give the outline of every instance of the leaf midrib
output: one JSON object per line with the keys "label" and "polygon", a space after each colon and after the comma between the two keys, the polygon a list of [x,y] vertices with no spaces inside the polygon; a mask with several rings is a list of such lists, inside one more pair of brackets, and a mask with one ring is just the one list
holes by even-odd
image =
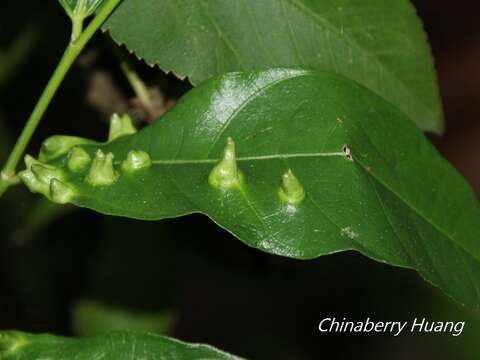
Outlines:
{"label": "leaf midrib", "polygon": [[[298,153],[276,154],[253,156],[237,157],[236,160],[239,161],[257,161],[281,159],[301,158],[330,157],[343,157],[346,155],[342,152],[328,152],[324,153]],[[217,158],[215,159],[180,159],[168,160],[162,159],[152,160],[152,164],[161,165],[182,165],[189,164],[193,165],[200,164],[214,164],[222,160]],[[117,165],[121,162],[116,162]]]}

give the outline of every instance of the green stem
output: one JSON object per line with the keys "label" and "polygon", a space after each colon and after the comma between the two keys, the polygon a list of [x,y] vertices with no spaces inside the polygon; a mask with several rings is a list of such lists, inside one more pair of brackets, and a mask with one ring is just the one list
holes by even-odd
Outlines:
{"label": "green stem", "polygon": [[71,42],[74,44],[81,35],[83,30],[83,23],[84,19],[80,17],[73,17],[72,20],[72,29]]}
{"label": "green stem", "polygon": [[149,92],[147,87],[142,80],[131,66],[128,60],[124,59],[120,62],[120,66],[124,74],[131,86],[139,100],[143,105],[146,109],[151,110],[153,106],[152,103]]}
{"label": "green stem", "polygon": [[37,103],[13,149],[0,175],[0,196],[6,191],[9,186],[13,184],[11,180],[15,178],[15,170],[29,142],[41,119],[48,107],[52,99],[66,75],[68,71],[80,53],[91,38],[111,13],[121,0],[107,0],[85,30],[80,35],[77,39],[69,44],[51,78]]}

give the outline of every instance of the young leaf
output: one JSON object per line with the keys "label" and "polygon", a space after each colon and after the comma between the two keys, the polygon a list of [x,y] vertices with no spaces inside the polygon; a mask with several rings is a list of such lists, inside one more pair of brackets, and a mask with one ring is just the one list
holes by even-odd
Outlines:
{"label": "young leaf", "polygon": [[[379,261],[416,270],[426,279],[462,303],[480,307],[480,213],[477,201],[465,181],[438,153],[422,134],[400,111],[360,85],[332,74],[292,69],[275,69],[263,72],[229,74],[213,79],[194,89],[159,121],[133,135],[126,135],[106,144],[78,145],[93,158],[100,152],[115,160],[108,165],[109,182],[94,184],[89,179],[99,176],[93,165],[75,173],[68,170],[68,154],[44,164],[27,157],[27,170],[19,174],[30,189],[55,200],[49,181],[63,184],[66,196],[62,197],[58,185],[56,198],[103,213],[148,220],[179,216],[196,212],[204,213],[248,245],[270,253],[301,259],[312,258],[339,251],[353,249]],[[131,150],[144,155],[147,166],[125,168],[122,164],[131,157]]]}
{"label": "young leaf", "polygon": [[166,337],[146,333],[128,332],[122,331],[101,335],[76,339],[60,337],[49,335],[34,335],[18,332],[9,331],[0,333],[0,359],[5,360],[36,360],[40,359],[87,360],[97,359],[110,360],[178,359],[191,360],[197,359],[214,360],[241,360],[239,358],[216,349],[210,346],[197,344],[190,344]]}
{"label": "young leaf", "polygon": [[148,63],[159,65],[162,69],[176,73],[179,77],[189,77],[194,85],[211,77],[230,71],[261,70],[280,66],[295,67],[299,66],[338,73],[362,84],[399,108],[422,129],[441,132],[443,128],[441,108],[430,50],[420,21],[408,0],[364,0],[360,1],[330,0],[159,0],[124,0],[109,19],[105,26],[117,42],[123,43]]}
{"label": "young leaf", "polygon": [[71,18],[77,17],[82,19],[82,20],[92,15],[101,4],[104,0],[59,0],[59,2],[65,10],[68,16]]}

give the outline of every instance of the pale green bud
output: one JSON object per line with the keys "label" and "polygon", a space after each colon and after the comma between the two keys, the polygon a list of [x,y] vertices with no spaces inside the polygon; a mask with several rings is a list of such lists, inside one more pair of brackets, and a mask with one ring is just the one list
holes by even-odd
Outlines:
{"label": "pale green bud", "polygon": [[136,128],[133,124],[131,117],[127,114],[120,116],[116,113],[111,116],[110,123],[108,142],[112,141],[120,137],[133,134],[137,132]]}
{"label": "pale green bud", "polygon": [[143,151],[139,150],[132,150],[127,154],[127,159],[122,162],[122,170],[125,172],[133,172],[141,170],[147,169],[151,166],[152,162],[149,154]]}
{"label": "pale green bud", "polygon": [[92,161],[90,155],[82,148],[78,147],[74,147],[71,151],[67,162],[67,166],[70,171],[74,172],[78,172],[86,168],[91,162]]}
{"label": "pale green bud", "polygon": [[46,196],[47,196],[48,186],[47,186],[38,180],[36,176],[29,170],[25,170],[20,172],[19,171],[18,175],[21,180],[27,187],[31,192],[36,193],[40,193]]}
{"label": "pale green bud", "polygon": [[281,200],[290,204],[299,204],[304,200],[305,196],[305,192],[303,187],[297,178],[296,178],[291,169],[289,169],[286,173],[282,175],[281,186],[278,191]]}
{"label": "pale green bud", "polygon": [[229,189],[241,186],[242,179],[242,175],[239,170],[237,166],[236,156],[235,149],[235,143],[231,138],[227,138],[227,143],[225,147],[223,157],[220,161],[212,170],[209,175],[209,183],[213,186],[217,188],[224,189]]}
{"label": "pale green bud", "polygon": [[64,182],[64,173],[62,169],[48,164],[44,164],[27,155],[25,158],[27,169],[18,174],[20,178],[32,192],[42,194],[54,202],[62,204],[69,202],[75,193],[74,188]]}
{"label": "pale green bud", "polygon": [[24,160],[26,167],[27,170],[31,170],[30,169],[33,164],[40,163],[38,160],[28,154],[26,154],[24,158]]}
{"label": "pale green bud", "polygon": [[41,148],[39,155],[39,161],[44,162],[48,162],[68,153],[74,146],[84,144],[88,144],[93,142],[89,140],[82,138],[70,136],[55,135],[50,137],[43,142]]}
{"label": "pale green bud", "polygon": [[114,156],[111,152],[106,155],[100,150],[98,150],[93,161],[88,174],[86,178],[87,183],[93,186],[108,186],[113,184],[118,179],[119,175],[114,168],[113,161]]}
{"label": "pale green bud", "polygon": [[60,204],[65,204],[70,202],[75,193],[74,189],[70,186],[63,182],[57,179],[52,179],[50,183],[50,189],[49,187],[50,195],[50,199],[54,202]]}
{"label": "pale green bud", "polygon": [[51,179],[63,179],[64,175],[63,170],[57,167],[45,164],[36,163],[38,164],[32,164],[31,168],[31,172],[35,175],[38,180],[48,186],[49,186]]}

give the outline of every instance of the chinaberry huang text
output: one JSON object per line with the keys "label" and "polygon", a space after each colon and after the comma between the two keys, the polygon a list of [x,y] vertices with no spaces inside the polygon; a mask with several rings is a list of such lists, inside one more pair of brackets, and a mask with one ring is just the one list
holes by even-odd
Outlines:
{"label": "chinaberry huang text", "polygon": [[465,326],[465,322],[442,321],[430,321],[425,318],[416,318],[411,321],[374,321],[369,318],[362,321],[350,321],[345,318],[341,319],[327,317],[321,320],[318,327],[319,331],[323,333],[389,333],[396,337],[403,333],[409,332],[412,333],[447,333],[453,336],[458,336],[462,334]]}

